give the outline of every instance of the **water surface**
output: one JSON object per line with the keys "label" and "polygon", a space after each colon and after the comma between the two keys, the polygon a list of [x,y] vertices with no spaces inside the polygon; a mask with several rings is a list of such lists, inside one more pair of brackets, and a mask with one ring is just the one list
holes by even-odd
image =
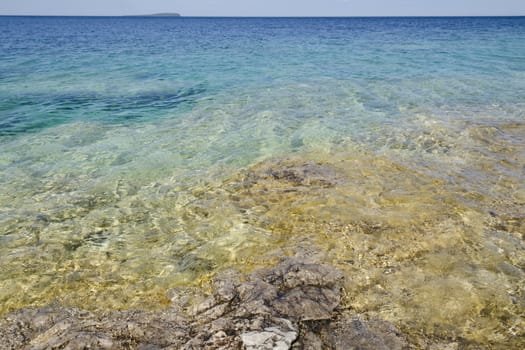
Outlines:
{"label": "water surface", "polygon": [[219,271],[230,266],[245,272],[276,263],[281,256],[308,254],[343,270],[346,275],[346,305],[362,313],[386,319],[407,333],[500,348],[524,347],[525,311],[525,99],[525,18],[130,18],[0,17],[0,264],[0,312],[53,302],[90,308],[160,308],[170,303],[166,292],[173,287],[204,285]]}

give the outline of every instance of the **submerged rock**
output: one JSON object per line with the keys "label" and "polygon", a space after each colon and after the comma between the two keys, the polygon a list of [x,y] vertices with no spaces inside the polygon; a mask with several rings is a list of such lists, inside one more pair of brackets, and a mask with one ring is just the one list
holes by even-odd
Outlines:
{"label": "submerged rock", "polygon": [[173,345],[180,346],[186,342],[186,336],[189,332],[187,319],[169,309],[161,312],[151,313],[136,311],[114,311],[98,315],[94,313],[72,308],[54,307],[50,306],[38,309],[31,308],[23,309],[7,315],[0,323],[0,343],[3,349],[82,349],[90,348],[99,349],[162,348]]}
{"label": "submerged rock", "polygon": [[363,350],[400,350],[407,346],[406,341],[400,337],[399,331],[389,323],[385,321],[377,319],[366,320],[362,317],[358,315],[346,315],[331,323],[329,338],[335,349],[339,350],[343,350],[355,348]]}
{"label": "submerged rock", "polygon": [[275,161],[264,162],[246,172],[240,182],[242,186],[247,189],[257,187],[265,187],[263,186],[277,187],[275,183],[280,183],[282,187],[291,190],[296,188],[306,187],[310,189],[332,187],[344,181],[344,177],[338,172],[336,168],[330,165],[311,161],[303,162],[299,162],[291,160],[279,160]]}

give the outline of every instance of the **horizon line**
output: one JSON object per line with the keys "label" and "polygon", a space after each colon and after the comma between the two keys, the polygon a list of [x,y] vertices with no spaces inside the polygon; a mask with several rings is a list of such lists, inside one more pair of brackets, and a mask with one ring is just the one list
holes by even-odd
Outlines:
{"label": "horizon line", "polygon": [[332,15],[314,16],[304,15],[182,15],[182,14],[170,16],[156,16],[156,14],[120,15],[72,15],[50,14],[0,14],[0,17],[143,17],[166,18],[415,18],[419,17],[424,18],[439,18],[462,17],[469,17],[473,18],[486,17],[525,17],[525,14],[513,15],[462,15],[350,15],[346,16]]}

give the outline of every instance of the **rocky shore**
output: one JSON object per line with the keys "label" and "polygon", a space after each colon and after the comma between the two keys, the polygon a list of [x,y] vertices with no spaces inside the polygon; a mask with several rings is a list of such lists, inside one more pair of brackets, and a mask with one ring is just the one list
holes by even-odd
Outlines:
{"label": "rocky shore", "polygon": [[273,268],[256,270],[245,280],[234,271],[225,272],[214,280],[213,293],[195,306],[191,306],[190,299],[195,299],[186,290],[172,291],[172,306],[160,312],[131,311],[115,311],[100,313],[57,306],[24,309],[8,314],[0,323],[0,343],[7,349],[157,349],[348,349],[402,349],[408,346],[406,339],[391,323],[377,319],[367,319],[348,310],[340,309],[343,275],[335,268],[291,258],[284,260]]}
{"label": "rocky shore", "polygon": [[[44,307],[26,307],[9,313],[0,319],[0,349],[136,349],[145,350],[168,349],[342,349],[426,349],[430,350],[481,349],[519,349],[523,343],[523,306],[522,271],[517,268],[522,260],[521,213],[508,219],[494,211],[482,217],[484,211],[471,209],[460,203],[454,191],[436,191],[439,182],[380,159],[372,160],[357,158],[334,166],[327,163],[288,159],[264,162],[214,188],[193,192],[179,216],[189,232],[195,222],[205,222],[212,227],[221,220],[224,210],[238,218],[246,228],[242,237],[254,241],[238,251],[238,264],[216,268],[212,260],[224,246],[243,243],[237,235],[221,243],[220,237],[208,236],[202,245],[182,257],[177,273],[192,273],[202,285],[185,285],[162,293],[167,307],[153,312],[149,304],[120,311],[106,307],[103,296],[96,299],[97,305],[89,304],[80,296],[74,305],[56,294],[57,301]],[[474,267],[475,260],[484,259]]]}

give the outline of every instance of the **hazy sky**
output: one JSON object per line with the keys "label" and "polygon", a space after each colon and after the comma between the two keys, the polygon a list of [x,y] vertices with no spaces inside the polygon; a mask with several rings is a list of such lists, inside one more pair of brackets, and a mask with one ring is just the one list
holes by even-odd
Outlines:
{"label": "hazy sky", "polygon": [[21,14],[36,15],[117,15],[144,14],[162,12],[178,12],[186,16],[375,16],[428,15],[438,16],[447,15],[525,15],[525,0],[0,0],[0,14],[7,15]]}

